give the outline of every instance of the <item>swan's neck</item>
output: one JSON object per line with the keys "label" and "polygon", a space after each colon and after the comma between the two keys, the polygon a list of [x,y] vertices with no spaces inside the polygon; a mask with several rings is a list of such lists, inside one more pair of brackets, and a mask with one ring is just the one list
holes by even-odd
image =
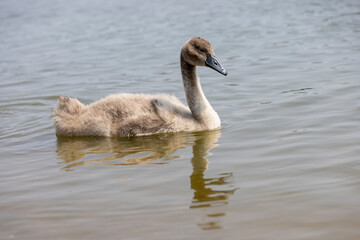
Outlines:
{"label": "swan's neck", "polygon": [[186,95],[187,102],[192,114],[197,121],[204,126],[209,129],[220,128],[220,120],[218,115],[212,107],[208,101],[204,94],[198,77],[196,71],[196,67],[190,64],[185,61],[181,54],[181,68],[183,80],[184,87]]}

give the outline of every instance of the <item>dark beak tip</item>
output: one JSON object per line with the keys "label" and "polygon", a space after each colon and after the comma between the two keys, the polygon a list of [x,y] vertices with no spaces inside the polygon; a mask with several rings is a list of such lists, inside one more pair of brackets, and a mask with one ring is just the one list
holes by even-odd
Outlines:
{"label": "dark beak tip", "polygon": [[228,74],[228,73],[225,69],[221,69],[223,70],[219,71],[222,75],[227,76]]}

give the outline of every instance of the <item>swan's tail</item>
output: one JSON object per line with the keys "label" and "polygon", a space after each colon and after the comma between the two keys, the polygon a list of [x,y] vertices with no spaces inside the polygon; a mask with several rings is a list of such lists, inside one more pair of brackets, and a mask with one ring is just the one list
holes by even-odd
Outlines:
{"label": "swan's tail", "polygon": [[65,114],[66,115],[71,114],[69,115],[81,114],[83,111],[85,107],[82,103],[81,103],[75,98],[64,97],[63,95],[59,95],[58,105],[57,106],[54,110],[53,116],[60,116]]}
{"label": "swan's tail", "polygon": [[59,96],[58,104],[53,110],[51,117],[55,120],[56,130],[59,135],[68,135],[67,131],[72,131],[73,127],[77,124],[75,122],[77,118],[77,117],[83,113],[86,107],[76,99],[74,98],[65,97],[62,95]]}

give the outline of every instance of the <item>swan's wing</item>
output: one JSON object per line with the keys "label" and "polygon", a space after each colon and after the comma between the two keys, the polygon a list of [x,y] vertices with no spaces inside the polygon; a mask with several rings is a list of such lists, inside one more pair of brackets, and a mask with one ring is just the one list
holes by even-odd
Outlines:
{"label": "swan's wing", "polygon": [[160,118],[165,122],[171,122],[176,118],[193,119],[193,117],[189,109],[185,106],[176,98],[172,96],[166,96],[166,98],[154,98],[151,102],[151,104],[159,117]]}

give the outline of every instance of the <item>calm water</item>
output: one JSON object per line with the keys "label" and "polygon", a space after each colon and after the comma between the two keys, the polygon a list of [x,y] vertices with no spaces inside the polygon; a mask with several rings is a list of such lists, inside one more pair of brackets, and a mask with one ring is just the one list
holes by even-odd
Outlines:
{"label": "calm water", "polygon": [[[0,239],[360,239],[360,2],[356,0],[335,1],[193,1],[47,1],[1,0],[0,8]],[[222,119],[223,127],[220,131],[128,138],[57,138],[50,115],[59,94],[76,97],[88,104],[112,93],[123,92],[171,93],[184,100],[179,65],[179,49],[191,36],[203,36],[211,42],[218,58],[229,74],[226,78],[209,69],[198,69],[205,93]]]}

